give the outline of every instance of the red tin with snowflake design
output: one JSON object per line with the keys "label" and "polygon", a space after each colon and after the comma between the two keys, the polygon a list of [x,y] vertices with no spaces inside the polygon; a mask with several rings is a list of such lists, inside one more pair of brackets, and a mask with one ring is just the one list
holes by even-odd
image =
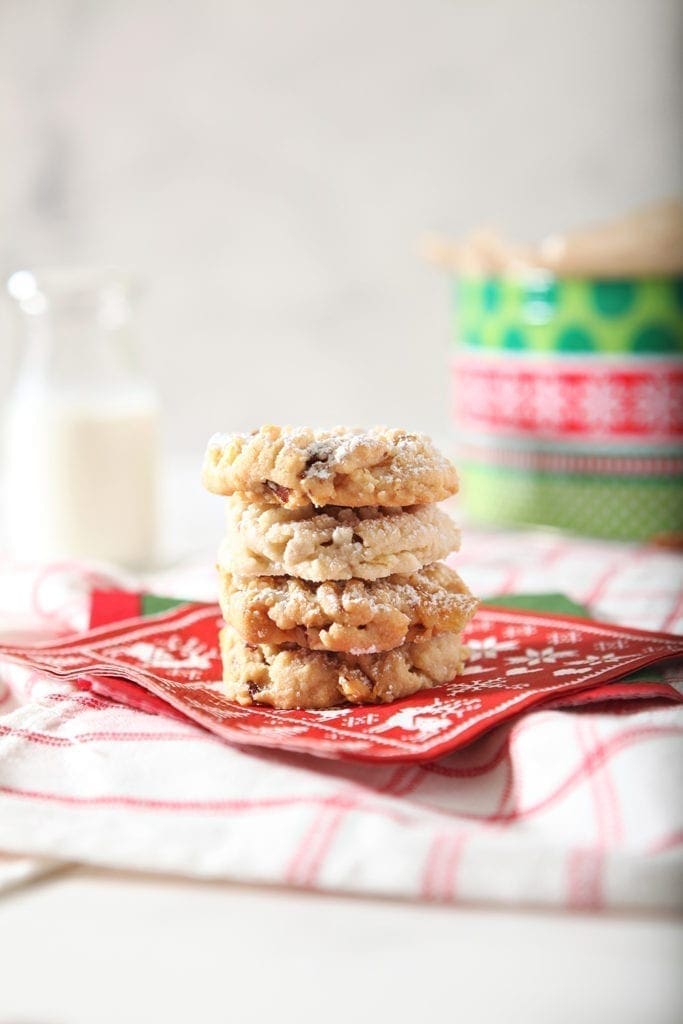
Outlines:
{"label": "red tin with snowflake design", "polygon": [[564,439],[667,444],[683,438],[683,365],[680,361],[624,358],[537,357],[526,354],[487,354],[462,348],[452,361],[452,395],[454,416],[465,430]]}

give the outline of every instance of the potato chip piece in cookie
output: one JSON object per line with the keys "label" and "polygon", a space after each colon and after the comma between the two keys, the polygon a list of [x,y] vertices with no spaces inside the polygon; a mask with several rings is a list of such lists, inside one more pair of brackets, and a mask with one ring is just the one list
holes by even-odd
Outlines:
{"label": "potato chip piece in cookie", "polygon": [[247,645],[232,627],[227,626],[219,633],[224,671],[224,691],[229,698],[243,705],[263,704],[282,709],[305,708],[326,708],[348,703],[387,703],[423,690],[447,683],[462,671],[465,653],[459,633],[443,633],[424,643],[406,644],[384,653],[358,655],[313,651],[293,646]]}
{"label": "potato chip piece in cookie", "polygon": [[435,563],[411,575],[396,575],[370,582],[356,579],[318,583],[284,576],[239,578],[226,571],[220,573],[219,599],[225,620],[250,644],[294,644],[311,650],[344,652],[353,654],[376,653],[392,649],[406,642],[425,642],[442,631],[461,632],[474,613],[478,603],[457,573],[442,563]]}

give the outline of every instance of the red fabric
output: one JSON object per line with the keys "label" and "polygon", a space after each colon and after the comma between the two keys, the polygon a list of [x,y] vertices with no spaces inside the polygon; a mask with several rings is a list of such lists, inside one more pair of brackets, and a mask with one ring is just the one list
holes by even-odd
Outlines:
{"label": "red fabric", "polygon": [[101,590],[95,589],[91,595],[90,625],[91,629],[113,622],[139,617],[141,613],[141,593],[115,589]]}

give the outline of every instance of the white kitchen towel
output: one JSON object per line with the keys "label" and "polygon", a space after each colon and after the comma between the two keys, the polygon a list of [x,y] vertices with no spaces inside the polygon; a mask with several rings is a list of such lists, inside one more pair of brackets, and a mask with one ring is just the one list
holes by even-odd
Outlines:
{"label": "white kitchen towel", "polygon": [[[227,745],[192,725],[128,708],[7,664],[0,671],[0,849],[19,856],[241,881],[433,900],[539,904],[587,908],[680,906],[683,900],[682,709],[671,705],[641,706],[630,713],[540,710],[493,731],[463,750],[430,764],[402,766],[355,765]],[[478,593],[561,591],[593,608],[595,615],[642,628],[675,630],[681,619],[680,557],[658,549],[560,538],[539,534],[471,534],[455,565]],[[0,627],[42,636],[86,627],[89,587],[102,584],[106,571],[66,565],[37,569],[0,566]],[[208,561],[144,581],[153,590],[196,598],[213,598],[213,575]],[[669,669],[668,680],[681,686],[680,668]]]}

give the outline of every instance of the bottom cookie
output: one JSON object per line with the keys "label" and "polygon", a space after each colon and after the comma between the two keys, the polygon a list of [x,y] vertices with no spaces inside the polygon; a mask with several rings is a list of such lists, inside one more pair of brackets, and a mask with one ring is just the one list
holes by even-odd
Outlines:
{"label": "bottom cookie", "polygon": [[247,645],[231,626],[221,629],[220,640],[224,671],[225,691],[228,697],[243,705],[264,704],[280,709],[308,708],[317,709],[332,707],[347,703],[386,703],[450,681],[462,671],[465,655],[460,633],[441,633],[429,641],[405,645],[383,653],[359,655],[314,651],[289,645]]}

